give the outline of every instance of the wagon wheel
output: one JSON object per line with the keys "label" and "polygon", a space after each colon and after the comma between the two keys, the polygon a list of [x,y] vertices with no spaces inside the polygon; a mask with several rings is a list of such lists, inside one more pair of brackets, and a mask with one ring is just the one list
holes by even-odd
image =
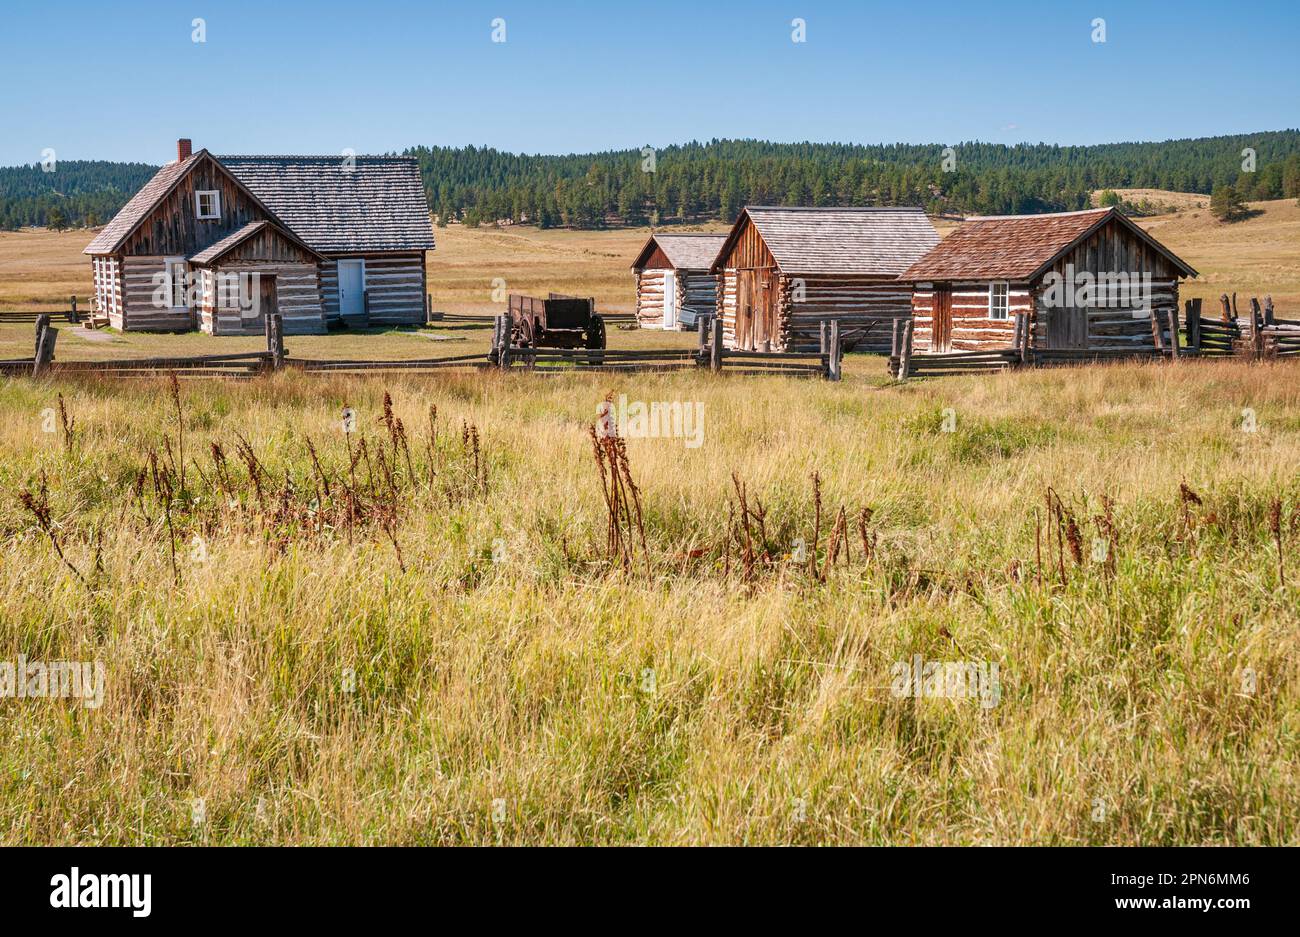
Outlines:
{"label": "wagon wheel", "polygon": [[606,332],[603,318],[597,314],[592,314],[586,334],[586,348],[591,349],[606,349]]}
{"label": "wagon wheel", "polygon": [[521,347],[533,347],[535,342],[533,324],[531,319],[524,318],[520,320],[518,345]]}

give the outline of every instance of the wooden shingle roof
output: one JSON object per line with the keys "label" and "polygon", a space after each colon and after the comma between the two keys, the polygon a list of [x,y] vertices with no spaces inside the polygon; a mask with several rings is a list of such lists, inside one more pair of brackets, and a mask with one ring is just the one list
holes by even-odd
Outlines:
{"label": "wooden shingle roof", "polygon": [[280,236],[318,258],[319,254],[291,233],[269,221],[263,220],[249,223],[189,258],[191,263],[199,265],[211,264],[249,238],[268,227]]}
{"label": "wooden shingle roof", "polygon": [[165,165],[137,192],[99,232],[84,250],[84,254],[101,254],[112,253],[131,232],[167,194],[173,187],[204,154],[200,151],[183,160]]}
{"label": "wooden shingle roof", "polygon": [[1188,277],[1197,272],[1113,207],[1062,213],[1018,216],[987,216],[971,218],[926,255],[908,268],[899,278],[909,280],[983,280],[988,279],[1033,280],[1063,254],[1114,218],[1166,257]]}
{"label": "wooden shingle roof", "polygon": [[724,233],[689,233],[673,234],[657,233],[652,235],[632,265],[633,269],[642,269],[657,245],[675,269],[706,271],[710,269],[728,235]]}
{"label": "wooden shingle roof", "polygon": [[274,213],[291,231],[319,253],[407,250],[432,250],[435,246],[428,206],[416,158],[357,156],[349,169],[342,157],[284,156],[218,156],[218,160]]}
{"label": "wooden shingle roof", "polygon": [[813,208],[749,206],[743,210],[719,255],[719,261],[739,236],[747,219],[753,223],[782,272],[789,274],[851,274],[895,277],[939,243],[939,236],[928,218],[920,208]]}

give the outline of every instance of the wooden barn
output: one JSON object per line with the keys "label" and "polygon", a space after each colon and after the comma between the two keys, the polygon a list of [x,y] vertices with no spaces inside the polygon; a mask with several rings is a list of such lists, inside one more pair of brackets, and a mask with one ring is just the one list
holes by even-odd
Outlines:
{"label": "wooden barn", "polygon": [[742,211],[714,261],[712,272],[720,278],[719,295],[726,347],[743,350],[802,351],[818,349],[821,320],[838,320],[846,343],[861,350],[888,351],[894,321],[911,315],[911,287],[897,277],[940,242],[935,229],[922,210],[909,208],[817,208],[747,207]]}
{"label": "wooden barn", "polygon": [[913,285],[913,348],[917,352],[971,351],[1013,347],[1017,313],[1029,314],[1028,348],[1040,350],[1156,350],[1158,331],[1166,330],[1167,312],[1177,309],[1179,280],[1197,272],[1114,208],[1063,213],[1022,216],[977,217],[970,219],[901,275]]}
{"label": "wooden barn", "polygon": [[670,234],[658,233],[651,236],[632,265],[636,281],[637,317],[641,328],[664,329],[695,328],[698,316],[715,314],[718,280],[710,270],[726,238],[727,234]]}
{"label": "wooden barn", "polygon": [[261,332],[268,311],[281,313],[286,334],[323,333],[329,319],[367,326],[424,323],[426,252],[436,246],[416,159],[396,157],[215,156],[183,139],[177,144],[177,159],[162,168],[98,234],[84,251],[93,259],[95,315],[125,331],[184,331],[198,328],[216,335]]}

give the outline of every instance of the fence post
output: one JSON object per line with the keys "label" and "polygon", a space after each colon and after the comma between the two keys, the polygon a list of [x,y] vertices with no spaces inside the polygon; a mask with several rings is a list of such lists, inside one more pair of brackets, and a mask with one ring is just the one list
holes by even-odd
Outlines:
{"label": "fence post", "polygon": [[279,370],[284,367],[285,355],[283,323],[283,315],[277,312],[273,314],[272,318],[274,322],[273,333],[272,364],[273,370]]}
{"label": "fence post", "polygon": [[721,317],[715,316],[712,321],[712,341],[710,351],[710,368],[715,373],[720,372],[722,367],[723,349],[723,322]]}
{"label": "fence post", "polygon": [[841,349],[839,320],[832,320],[830,323],[828,369],[827,378],[832,381],[840,381]]}
{"label": "fence post", "polygon": [[1223,322],[1228,323],[1233,322],[1235,318],[1230,307],[1228,297],[1226,293],[1222,293],[1220,297],[1220,301],[1222,309],[1222,318]]}
{"label": "fence post", "polygon": [[908,319],[904,324],[903,343],[900,356],[898,379],[903,380],[908,377],[912,353],[914,320]]}
{"label": "fence post", "polygon": [[1199,353],[1201,345],[1200,338],[1200,299],[1186,300],[1184,312],[1188,347]]}
{"label": "fence post", "polygon": [[1167,309],[1166,317],[1168,321],[1170,337],[1170,352],[1172,360],[1176,360],[1180,357],[1179,340],[1179,323],[1177,306]]}
{"label": "fence post", "polygon": [[899,353],[899,331],[901,319],[895,316],[892,323],[891,348],[890,355],[891,359],[896,359]]}
{"label": "fence post", "polygon": [[499,365],[503,370],[509,368],[510,364],[511,330],[510,320],[507,314],[497,317],[500,324],[500,342]]}
{"label": "fence post", "polygon": [[35,321],[35,333],[34,356],[39,356],[41,348],[43,332],[49,327],[50,318],[48,314],[37,314]]}
{"label": "fence post", "polygon": [[707,341],[707,334],[712,317],[705,315],[701,315],[697,317],[697,363],[703,365],[706,359]]}
{"label": "fence post", "polygon": [[823,355],[827,354],[828,347],[827,320],[821,319],[819,325],[820,325],[819,334],[819,353]]}
{"label": "fence post", "polygon": [[[70,321],[73,323],[80,323],[77,306],[77,298],[75,294],[70,297],[71,304],[70,317]],[[1271,311],[1271,299],[1270,301],[1270,313]]]}
{"label": "fence post", "polygon": [[54,360],[58,329],[50,326],[48,315],[41,315],[37,321],[37,346],[33,366],[33,377],[39,377]]}
{"label": "fence post", "polygon": [[1253,296],[1250,300],[1250,332],[1252,351],[1255,358],[1261,358],[1263,353],[1263,335],[1261,329],[1261,322],[1262,316],[1259,301]]}
{"label": "fence post", "polygon": [[1275,324],[1274,311],[1273,302],[1270,295],[1266,295],[1263,309],[1264,321],[1264,326],[1271,326]]}

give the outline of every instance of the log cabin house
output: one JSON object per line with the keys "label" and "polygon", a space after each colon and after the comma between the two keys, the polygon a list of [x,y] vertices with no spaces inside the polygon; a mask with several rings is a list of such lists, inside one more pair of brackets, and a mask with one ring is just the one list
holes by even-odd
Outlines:
{"label": "log cabin house", "polygon": [[821,320],[838,320],[847,345],[862,350],[888,351],[894,321],[911,316],[911,287],[898,276],[939,242],[938,233],[920,208],[810,208],[750,206],[742,210],[711,268],[719,280],[719,297],[726,347],[743,350],[794,351],[818,350]]}
{"label": "log cabin house", "polygon": [[[984,350],[1013,347],[1016,314],[1029,314],[1029,349],[1072,350],[1125,349],[1154,352],[1157,347],[1156,330],[1164,330],[1167,312],[1178,307],[1179,278],[1197,276],[1195,271],[1114,207],[1055,214],[971,218],[903,273],[901,279],[912,282],[913,348],[917,353]],[[1093,290],[1080,294],[1078,287],[1095,283]]]}
{"label": "log cabin house", "polygon": [[717,279],[710,269],[727,234],[668,234],[658,233],[651,236],[632,265],[636,283],[636,312],[640,328],[659,329],[695,328],[698,316],[712,316],[716,311]]}
{"label": "log cabin house", "polygon": [[178,140],[176,160],[161,168],[97,235],[84,251],[93,259],[95,315],[123,331],[185,331],[197,328],[215,335],[260,333],[270,310],[282,314],[285,334],[322,333],[330,320],[365,326],[424,323],[426,252],[435,248],[427,203],[416,159],[400,157],[216,156]]}

